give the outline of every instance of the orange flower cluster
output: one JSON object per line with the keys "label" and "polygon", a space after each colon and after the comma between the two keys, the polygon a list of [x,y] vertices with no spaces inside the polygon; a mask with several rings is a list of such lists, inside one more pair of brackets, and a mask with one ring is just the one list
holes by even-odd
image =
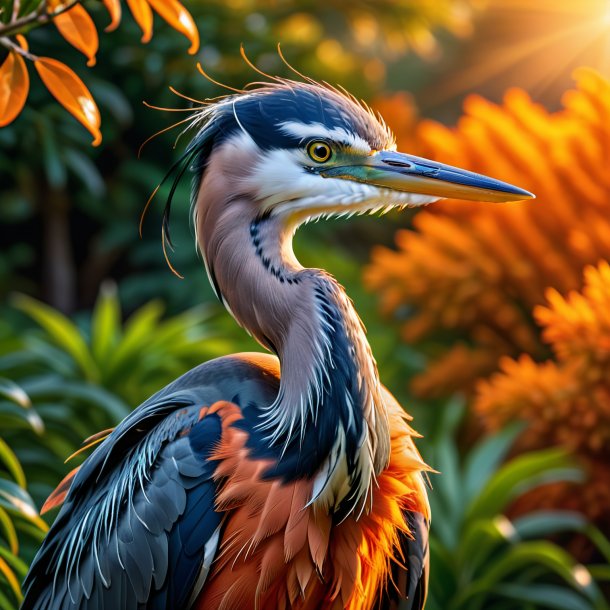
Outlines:
{"label": "orange flower cluster", "polygon": [[[554,288],[547,291],[548,308],[540,306],[535,309],[535,317],[543,329],[543,339],[551,345],[556,358],[538,364],[525,354],[517,360],[506,358],[501,361],[501,371],[486,381],[479,382],[474,406],[486,430],[496,430],[517,418],[529,422],[519,441],[520,447],[529,449],[555,445],[565,446],[583,458],[590,472],[586,502],[579,502],[589,515],[597,519],[607,515],[610,504],[610,384],[610,264],[604,260],[596,267],[587,267],[584,273],[585,281],[582,293],[574,292],[563,298]],[[564,506],[572,492],[562,484],[554,492],[556,506]]]}
{"label": "orange flower cluster", "polygon": [[[536,193],[538,200],[504,205],[442,201],[415,216],[414,229],[397,232],[398,251],[377,247],[365,272],[365,284],[380,295],[384,312],[397,315],[407,306],[417,311],[402,324],[403,337],[411,343],[426,338],[441,354],[415,382],[412,389],[422,396],[440,395],[456,390],[471,391],[475,380],[496,370],[501,356],[516,356],[524,352],[539,361],[546,353],[530,311],[543,302],[546,287],[554,287],[560,294],[581,287],[582,268],[610,256],[610,83],[592,70],[582,68],[575,73],[577,88],[564,94],[562,111],[550,113],[532,101],[522,90],[509,90],[500,106],[473,95],[465,101],[465,113],[454,129],[429,120],[407,125],[397,135],[398,142],[418,141],[413,152],[505,180]],[[462,338],[464,342],[450,349],[445,346],[446,336]]]}
{"label": "orange flower cluster", "polygon": [[[25,59],[31,61],[46,87],[62,106],[87,128],[94,137],[93,146],[98,145],[102,139],[100,130],[101,118],[95,100],[80,78],[67,65],[53,58],[39,57],[30,53],[26,39],[20,32],[25,31],[34,26],[53,21],[63,38],[87,57],[87,66],[95,65],[99,42],[97,29],[90,15],[78,0],[49,0],[34,7],[29,3],[30,14],[19,14],[21,3],[15,2],[10,20],[6,23],[0,23],[0,44],[10,50],[8,56],[0,66],[0,127],[8,125],[19,115],[25,104],[29,91],[29,76]],[[153,18],[152,8],[175,29],[186,36],[191,44],[188,52],[192,54],[199,49],[199,33],[191,15],[178,0],[126,0],[136,21],[143,32],[142,42],[148,42],[152,36]],[[105,31],[115,30],[121,19],[121,0],[102,0],[109,13],[111,21]]]}

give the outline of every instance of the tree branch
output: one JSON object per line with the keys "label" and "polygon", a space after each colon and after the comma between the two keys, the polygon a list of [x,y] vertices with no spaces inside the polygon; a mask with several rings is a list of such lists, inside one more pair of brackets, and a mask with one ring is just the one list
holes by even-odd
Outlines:
{"label": "tree branch", "polygon": [[10,22],[6,24],[0,24],[0,37],[14,36],[21,33],[31,27],[37,27],[45,24],[51,21],[57,16],[69,10],[76,4],[82,3],[82,0],[73,0],[67,3],[55,11],[51,12],[47,12],[47,2],[44,0],[35,11],[18,18],[14,12]]}
{"label": "tree branch", "polygon": [[7,37],[0,37],[0,44],[4,46],[10,50],[15,52],[31,61],[36,61],[39,57],[24,49],[19,45],[15,43]]}

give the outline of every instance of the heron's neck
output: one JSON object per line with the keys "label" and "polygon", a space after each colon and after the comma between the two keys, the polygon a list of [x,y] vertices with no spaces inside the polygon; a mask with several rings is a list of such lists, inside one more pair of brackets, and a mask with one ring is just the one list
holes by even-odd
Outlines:
{"label": "heron's neck", "polygon": [[[373,477],[386,466],[389,458],[389,429],[376,366],[361,322],[344,290],[329,274],[317,269],[305,269],[297,261],[292,250],[292,232],[275,217],[260,219],[247,216],[252,202],[234,201],[222,208],[220,216],[214,219],[208,214],[207,222],[198,217],[198,236],[210,277],[220,297],[236,320],[260,342],[278,355],[281,366],[280,390],[274,403],[263,409],[257,428],[270,444],[279,448],[281,456],[291,444],[299,453],[298,467],[301,475],[317,476],[316,491],[325,503],[337,505],[348,495],[354,507],[365,502]],[[277,470],[283,467],[281,458]]]}

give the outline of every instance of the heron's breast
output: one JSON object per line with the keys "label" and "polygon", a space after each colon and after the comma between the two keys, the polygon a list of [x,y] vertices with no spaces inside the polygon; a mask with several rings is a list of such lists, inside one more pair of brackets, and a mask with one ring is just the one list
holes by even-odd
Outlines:
{"label": "heron's breast", "polygon": [[261,609],[271,608],[297,610],[332,609],[368,610],[373,607],[387,578],[398,544],[398,535],[409,530],[404,518],[404,510],[420,510],[420,472],[399,470],[396,460],[378,478],[378,484],[372,492],[370,507],[360,516],[354,514],[338,523],[330,512],[310,502],[314,493],[314,480],[310,478],[287,481],[267,478],[271,460],[253,459],[247,447],[247,431],[229,426],[212,458],[219,461],[215,476],[218,483],[216,510],[225,514],[225,522],[219,549],[210,573],[195,606],[198,610]]}

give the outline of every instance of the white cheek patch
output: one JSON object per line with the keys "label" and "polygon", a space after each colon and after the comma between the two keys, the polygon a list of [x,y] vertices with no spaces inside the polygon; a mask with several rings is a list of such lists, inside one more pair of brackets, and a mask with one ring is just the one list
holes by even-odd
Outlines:
{"label": "white cheek patch", "polygon": [[280,124],[281,130],[288,135],[294,136],[303,140],[313,138],[324,139],[347,144],[350,147],[356,152],[368,155],[371,151],[370,145],[363,139],[357,135],[339,127],[329,128],[320,123],[313,123],[305,124],[298,122],[288,121]]}
{"label": "white cheek patch", "polygon": [[326,215],[344,215],[382,211],[401,206],[420,206],[436,201],[438,197],[396,191],[345,179],[324,177],[307,171],[308,158],[303,151],[280,149],[261,151],[247,134],[240,134],[231,138],[224,146],[229,146],[242,151],[246,150],[251,151],[253,163],[238,179],[238,190],[258,201],[262,211],[269,211],[273,214],[290,216],[294,214],[307,220]]}

